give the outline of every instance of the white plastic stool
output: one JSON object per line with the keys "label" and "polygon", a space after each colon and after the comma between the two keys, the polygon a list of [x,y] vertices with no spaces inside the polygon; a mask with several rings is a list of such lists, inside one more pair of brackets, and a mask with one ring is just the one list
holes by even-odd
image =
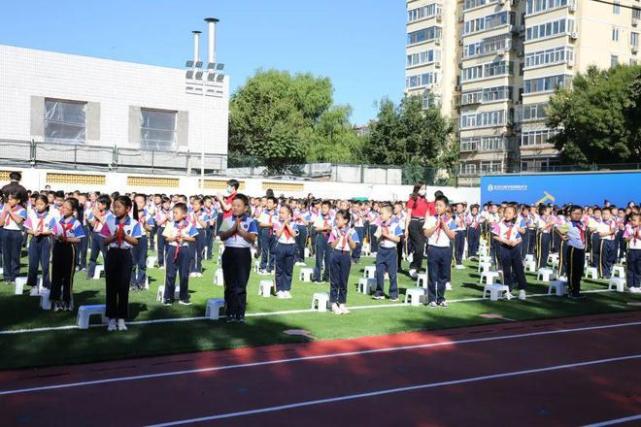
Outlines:
{"label": "white plastic stool", "polygon": [[147,290],[149,289],[149,276],[145,275],[145,278],[144,289]]}
{"label": "white plastic stool", "polygon": [[626,274],[625,267],[619,265],[615,265],[612,270],[612,277],[614,277],[625,278]]}
{"label": "white plastic stool", "polygon": [[224,277],[222,268],[217,268],[214,275],[214,284],[218,286],[223,286],[224,284]]}
{"label": "white plastic stool", "polygon": [[484,256],[480,256],[478,262],[479,260],[479,263],[491,262],[491,257],[486,255],[482,255]]}
{"label": "white plastic stool", "polygon": [[509,287],[505,285],[497,284],[491,284],[489,283],[485,285],[483,293],[483,298],[487,298],[487,294],[489,293],[491,301],[497,301],[498,299],[502,299],[505,292],[509,292]]}
{"label": "white plastic stool", "polygon": [[554,290],[556,296],[562,296],[566,294],[567,292],[567,282],[559,280],[554,280],[556,281],[551,281],[548,286],[548,295],[551,295]]}
{"label": "white plastic stool", "polygon": [[22,295],[22,294],[24,290],[24,286],[26,285],[27,279],[26,277],[16,277],[15,280],[15,289],[14,294],[17,295]]}
{"label": "white plastic stool", "polygon": [[49,289],[43,288],[40,293],[40,305],[41,309],[46,310],[51,310],[50,291]]}
{"label": "white plastic stool", "polygon": [[425,295],[425,289],[421,287],[416,287],[418,288],[413,288],[407,289],[405,294],[404,303],[413,306],[418,306],[421,304],[421,300]]}
{"label": "white plastic stool", "polygon": [[154,268],[157,261],[157,257],[155,256],[149,256],[147,259],[146,265],[148,269]]}
{"label": "white plastic stool", "polygon": [[369,243],[363,243],[361,250],[362,255],[366,256],[370,256],[371,254],[371,248]]}
{"label": "white plastic stool", "polygon": [[99,280],[101,276],[101,275],[104,271],[104,266],[102,265],[96,265],[93,278],[95,280]]}
{"label": "white plastic stool", "polygon": [[311,254],[310,253],[310,249],[306,247],[304,249],[304,256],[305,258],[309,258]]}
{"label": "white plastic stool", "polygon": [[559,258],[559,254],[555,253],[553,253],[548,255],[548,263],[553,263],[556,259],[558,262]]}
{"label": "white plastic stool", "polygon": [[532,273],[536,272],[536,262],[533,260],[526,260],[524,264],[524,266],[527,272],[531,272]]}
{"label": "white plastic stool", "polygon": [[558,269],[559,265],[559,259],[553,259],[551,262],[551,268],[555,270]]}
{"label": "white plastic stool", "polygon": [[490,262],[481,262],[483,263],[479,263],[479,272],[491,271],[492,266]]}
{"label": "white plastic stool", "polygon": [[208,255],[208,248],[206,245],[203,251],[203,259],[207,259]]}
{"label": "white plastic stool", "polygon": [[368,295],[369,295],[375,290],[376,286],[376,280],[372,278],[360,278],[358,284],[358,291],[363,294]]}
{"label": "white plastic stool", "polygon": [[320,312],[327,312],[327,307],[329,303],[329,293],[322,293],[314,293],[311,306],[311,309]]}
{"label": "white plastic stool", "polygon": [[[164,285],[160,285],[162,286],[159,286],[157,291],[156,300],[159,302],[163,302],[164,296],[164,289],[165,289]],[[180,287],[181,286],[177,285],[175,287],[175,291],[174,298],[178,300],[180,293]]]}
{"label": "white plastic stool", "polygon": [[363,273],[363,277],[366,278],[375,278],[376,272],[376,266],[366,266],[364,269]]}
{"label": "white plastic stool", "polygon": [[271,289],[274,283],[270,280],[261,280],[259,283],[259,290],[258,295],[267,298],[271,296]]}
{"label": "white plastic stool", "polygon": [[418,274],[417,279],[417,287],[420,287],[426,289],[428,286],[428,272],[424,272],[426,273],[422,273]]}
{"label": "white plastic stool", "polygon": [[618,292],[624,292],[625,290],[625,281],[623,278],[617,277],[612,277],[609,282],[608,290],[615,290]]}
{"label": "white plastic stool", "polygon": [[315,271],[311,268],[301,268],[299,274],[299,279],[303,282],[310,282],[312,281],[313,271]]}
{"label": "white plastic stool", "polygon": [[485,279],[486,284],[490,285],[494,283],[494,280],[498,279],[499,275],[499,272],[485,271],[481,273],[480,282],[482,285]]}
{"label": "white plastic stool", "polygon": [[77,320],[77,324],[80,329],[88,329],[89,325],[89,320],[91,316],[96,315],[100,315],[103,324],[107,323],[105,314],[106,310],[106,305],[84,305],[79,307],[78,311]]}
{"label": "white plastic stool", "polygon": [[206,305],[205,318],[211,320],[218,320],[220,317],[220,312],[223,308],[225,304],[224,299],[217,298],[207,299]]}
{"label": "white plastic stool", "polygon": [[553,270],[549,268],[540,268],[538,271],[537,276],[537,280],[540,280],[547,283],[548,282],[553,278],[554,274]]}
{"label": "white plastic stool", "polygon": [[526,254],[524,261],[528,262],[530,261],[534,262],[535,261],[534,256],[533,254]]}
{"label": "white plastic stool", "polygon": [[596,267],[587,267],[585,270],[585,277],[586,277],[590,276],[592,280],[597,280],[598,276],[598,272]]}

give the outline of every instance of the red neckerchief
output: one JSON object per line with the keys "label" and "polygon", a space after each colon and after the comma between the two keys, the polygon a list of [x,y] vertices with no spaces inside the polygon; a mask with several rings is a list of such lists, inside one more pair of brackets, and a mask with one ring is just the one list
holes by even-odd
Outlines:
{"label": "red neckerchief", "polygon": [[123,244],[125,234],[124,230],[125,224],[126,226],[124,219],[117,224],[118,227],[116,231],[116,240],[119,248],[122,247],[122,242]]}
{"label": "red neckerchief", "polygon": [[585,244],[586,239],[585,234],[585,225],[579,221],[572,221],[572,223],[579,231],[579,236],[582,243]]}
{"label": "red neckerchief", "polygon": [[[512,225],[510,225],[506,234],[506,237],[508,241],[510,240],[511,236],[512,230],[515,224],[513,223],[509,223]],[[504,225],[506,225],[507,226],[509,222],[505,222],[504,220]]]}
{"label": "red neckerchief", "polygon": [[36,215],[39,220],[39,222],[37,228],[38,231],[41,232],[44,230],[44,221],[46,217],[47,213],[48,212],[43,212],[42,215],[42,217],[40,213],[36,213]]}
{"label": "red neckerchief", "polygon": [[9,209],[6,214],[5,219],[5,226],[9,226],[10,225],[11,217],[11,213],[15,211],[16,209],[16,207],[12,208],[9,208]]}
{"label": "red neckerchief", "polygon": [[176,246],[176,250],[174,256],[174,261],[176,261],[179,255],[182,244],[182,240],[178,240],[179,237],[182,237],[182,231],[185,226],[184,224],[185,222],[184,218],[183,220],[179,222],[177,226],[176,241],[178,244],[178,246]]}
{"label": "red neckerchief", "polygon": [[343,246],[342,250],[344,251],[348,246],[347,237],[348,230],[346,226],[344,231],[339,228],[337,230],[339,234],[339,238],[342,238],[343,240]]}
{"label": "red neckerchief", "polygon": [[74,223],[73,225],[73,220],[69,222],[65,222],[65,218],[60,219],[60,223],[62,226],[63,240],[66,241],[68,237],[67,233],[72,230]]}
{"label": "red neckerchief", "polygon": [[437,215],[435,216],[437,221],[436,230],[435,230],[437,234],[436,238],[436,242],[438,242],[440,236],[441,228],[442,230],[441,221],[441,216],[439,215]]}
{"label": "red neckerchief", "polygon": [[286,225],[284,221],[283,224],[283,233],[284,233],[286,238],[288,239],[292,237],[291,232],[290,234],[289,229]]}

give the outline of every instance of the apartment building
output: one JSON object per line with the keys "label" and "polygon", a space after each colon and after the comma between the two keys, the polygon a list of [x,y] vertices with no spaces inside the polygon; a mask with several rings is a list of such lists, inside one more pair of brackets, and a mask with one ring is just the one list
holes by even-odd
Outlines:
{"label": "apartment building", "polygon": [[[437,92],[441,100],[449,99],[446,93],[454,95],[454,104],[441,104],[442,113],[458,121],[457,137],[460,145],[460,163],[459,176],[463,182],[476,183],[479,175],[518,171],[540,171],[558,164],[559,153],[548,140],[558,131],[545,126],[545,114],[548,101],[556,88],[570,84],[573,74],[585,71],[591,64],[603,69],[621,63],[636,63],[638,56],[641,10],[622,6],[641,7],[641,1],[629,0],[606,4],[591,0],[465,0],[461,2],[443,0],[419,3],[423,9],[451,4],[454,9],[456,36],[451,36],[446,28],[440,28],[441,34],[457,38],[459,49],[441,50],[441,63],[452,63],[442,55],[456,55],[455,76],[450,75],[451,69],[443,69]],[[409,79],[413,72],[409,65],[414,48],[409,35],[423,30],[423,21],[411,21],[419,2],[407,1],[408,17],[408,43],[407,94],[417,93]]]}

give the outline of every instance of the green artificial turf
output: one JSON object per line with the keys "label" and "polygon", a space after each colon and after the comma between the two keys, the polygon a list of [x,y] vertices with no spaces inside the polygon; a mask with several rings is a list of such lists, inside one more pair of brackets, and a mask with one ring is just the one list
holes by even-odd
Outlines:
{"label": "green artificial turf", "polygon": [[[370,308],[354,310],[348,315],[337,316],[331,313],[304,312],[249,316],[245,324],[228,324],[223,321],[195,320],[130,326],[128,332],[107,332],[105,327],[96,327],[85,330],[73,329],[0,335],[0,369],[19,368],[112,360],[116,359],[261,345],[359,337],[420,330],[431,330],[517,320],[526,320],[632,310],[638,310],[641,297],[635,294],[610,292],[586,294],[587,298],[578,300],[556,297],[532,297],[525,301],[480,301],[452,302],[448,308],[411,307],[402,304],[404,289],[417,286],[406,274],[400,274],[401,301],[391,308]],[[205,262],[204,278],[190,278],[191,306],[164,307],[155,300],[157,287],[164,282],[164,271],[150,268],[150,290],[130,293],[130,321],[195,317],[203,316],[207,298],[223,298],[223,288],[212,283],[217,264],[215,260]],[[0,283],[0,331],[67,326],[76,324],[76,313],[44,311],[39,308],[39,298],[27,295],[13,296],[13,286]],[[298,278],[299,267],[295,267],[292,300],[258,297],[258,281],[271,279],[252,273],[248,287],[248,314],[310,309],[313,292],[328,292],[329,284],[302,283]],[[447,293],[448,300],[480,298],[482,291],[475,262],[468,262],[466,270],[452,270],[453,291]],[[104,304],[105,280],[88,280],[83,272],[75,275],[74,292],[75,305]],[[374,264],[374,258],[363,258],[360,263],[352,267],[348,295],[348,306],[377,306],[393,304],[387,300],[377,301],[357,292],[356,285],[364,266]],[[536,281],[534,275],[528,274],[528,294],[546,293],[548,287]],[[607,290],[606,282],[584,280],[583,290]],[[312,338],[284,333],[293,329],[307,331]],[[313,261],[309,258],[307,265],[313,267]]]}

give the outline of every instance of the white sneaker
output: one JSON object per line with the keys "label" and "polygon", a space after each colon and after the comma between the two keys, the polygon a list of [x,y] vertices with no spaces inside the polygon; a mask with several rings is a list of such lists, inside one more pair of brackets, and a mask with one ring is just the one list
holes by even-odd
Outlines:
{"label": "white sneaker", "polygon": [[283,291],[277,291],[276,293],[276,297],[279,299],[281,299],[285,298],[284,293]]}
{"label": "white sneaker", "polygon": [[417,271],[415,269],[410,269],[409,274],[409,276],[413,279],[417,279],[418,275],[417,277]]}
{"label": "white sneaker", "polygon": [[194,278],[198,277],[197,274],[199,273],[193,272],[192,271],[189,275],[190,278]]}
{"label": "white sneaker", "polygon": [[116,331],[117,329],[116,319],[109,319],[108,326],[107,330],[110,331]]}
{"label": "white sneaker", "polygon": [[339,309],[340,309],[342,314],[349,314],[350,312],[347,308],[345,304],[340,304]]}
{"label": "white sneaker", "polygon": [[288,291],[284,291],[284,298],[287,299],[291,299],[292,297],[291,293]]}
{"label": "white sneaker", "polygon": [[335,304],[332,304],[332,311],[333,313],[338,315],[343,314],[341,309],[337,303],[333,303]]}
{"label": "white sneaker", "polygon": [[456,270],[463,270],[466,268],[462,265],[456,265]]}
{"label": "white sneaker", "polygon": [[513,296],[511,292],[512,291],[508,291],[506,292],[505,293],[505,299],[509,301],[510,300],[514,297]]}
{"label": "white sneaker", "polygon": [[437,305],[435,301],[433,301],[429,303],[428,306],[428,307],[433,308],[437,307]]}
{"label": "white sneaker", "polygon": [[118,319],[118,330],[121,331],[126,331],[127,329],[127,325],[126,327],[125,320],[123,319]]}
{"label": "white sneaker", "polygon": [[522,290],[519,291],[518,299],[522,301],[525,301],[526,299],[526,291],[522,289]]}
{"label": "white sneaker", "polygon": [[629,290],[630,293],[641,293],[641,288],[639,287],[630,287]]}
{"label": "white sneaker", "polygon": [[452,286],[450,282],[447,282],[445,286],[445,288],[447,291],[451,291],[452,290]]}

